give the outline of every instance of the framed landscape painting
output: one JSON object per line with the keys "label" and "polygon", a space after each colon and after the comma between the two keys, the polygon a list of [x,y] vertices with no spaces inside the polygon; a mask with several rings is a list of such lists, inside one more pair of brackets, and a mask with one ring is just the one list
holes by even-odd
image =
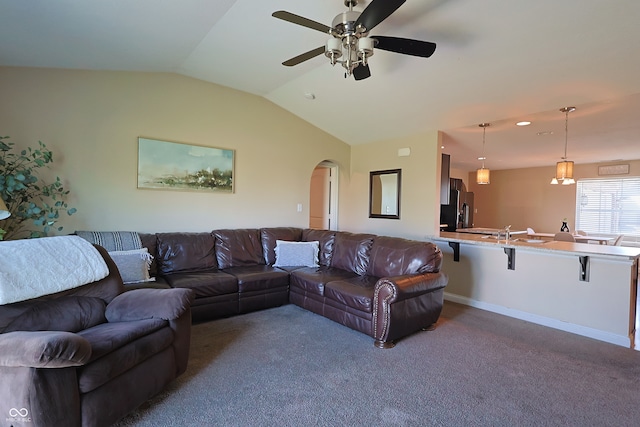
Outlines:
{"label": "framed landscape painting", "polygon": [[201,191],[225,193],[234,193],[234,150],[186,144],[139,137],[138,142],[138,188],[147,189],[180,190]]}

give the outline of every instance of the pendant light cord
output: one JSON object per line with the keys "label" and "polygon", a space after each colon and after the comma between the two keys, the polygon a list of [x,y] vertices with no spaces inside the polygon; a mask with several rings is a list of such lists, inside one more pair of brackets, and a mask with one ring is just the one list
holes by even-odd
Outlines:
{"label": "pendant light cord", "polygon": [[566,161],[567,157],[568,134],[568,117],[569,113],[574,111],[577,109],[576,108],[572,106],[570,107],[564,107],[560,109],[560,111],[565,113],[565,143],[564,156],[562,159]]}
{"label": "pendant light cord", "polygon": [[483,128],[483,138],[482,157],[482,169],[486,168],[485,167],[484,161],[486,157],[485,154],[485,147],[486,127],[490,126],[490,123],[482,123],[477,126],[479,126]]}
{"label": "pendant light cord", "polygon": [[570,110],[568,109],[566,109],[565,114],[565,145],[563,161],[567,159],[567,154],[568,134],[568,115]]}
{"label": "pendant light cord", "polygon": [[483,126],[483,141],[482,160],[482,167],[484,170],[484,161],[486,157],[485,156],[485,142],[486,130],[486,126],[487,125]]}

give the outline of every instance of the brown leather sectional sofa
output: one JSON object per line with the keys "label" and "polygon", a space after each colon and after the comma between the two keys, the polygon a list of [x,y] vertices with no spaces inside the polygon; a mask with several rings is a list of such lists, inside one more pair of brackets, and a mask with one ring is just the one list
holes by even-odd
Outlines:
{"label": "brown leather sectional sofa", "polygon": [[[443,290],[449,278],[440,271],[442,260],[441,252],[434,244],[391,237],[335,231],[279,227],[275,228],[216,230],[210,233],[173,233],[139,234],[143,244],[155,258],[152,270],[158,280],[156,286],[193,289],[195,297],[191,307],[193,320],[213,319],[292,303],[373,337],[376,345],[381,348],[393,347],[395,340],[432,325],[438,320],[443,304]],[[297,242],[319,242],[318,265],[313,267],[288,266],[276,267],[276,241]]]}

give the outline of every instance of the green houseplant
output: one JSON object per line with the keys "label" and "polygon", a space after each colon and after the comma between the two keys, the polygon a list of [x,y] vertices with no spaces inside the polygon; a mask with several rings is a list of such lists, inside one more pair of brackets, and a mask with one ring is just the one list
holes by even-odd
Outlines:
{"label": "green houseplant", "polygon": [[61,211],[71,215],[76,212],[76,208],[69,208],[66,200],[69,193],[63,186],[59,177],[49,184],[37,175],[41,168],[48,168],[53,159],[53,153],[39,140],[39,147],[34,149],[30,147],[19,152],[14,148],[15,144],[6,137],[0,137],[0,196],[4,201],[11,215],[0,223],[0,239],[32,238],[46,236],[53,230],[61,231],[62,227],[54,228]]}

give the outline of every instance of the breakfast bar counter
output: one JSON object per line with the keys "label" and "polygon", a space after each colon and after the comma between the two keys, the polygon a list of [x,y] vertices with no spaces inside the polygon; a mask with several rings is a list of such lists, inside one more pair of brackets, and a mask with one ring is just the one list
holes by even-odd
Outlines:
{"label": "breakfast bar counter", "polygon": [[619,246],[601,245],[548,240],[530,238],[526,235],[518,234],[512,234],[513,237],[507,240],[501,235],[499,240],[495,234],[487,234],[460,232],[441,232],[439,236],[431,237],[430,240],[435,241],[455,242],[473,245],[497,246],[520,248],[527,248],[536,251],[606,257],[636,259],[640,258],[640,248]]}
{"label": "breakfast bar counter", "polygon": [[448,232],[441,232],[439,236],[428,238],[440,247],[444,256],[443,271],[450,277],[445,299],[620,345],[640,349],[640,345],[636,342],[638,265],[640,254],[640,248],[530,239],[521,233],[505,241],[503,234],[499,240],[496,235]]}

